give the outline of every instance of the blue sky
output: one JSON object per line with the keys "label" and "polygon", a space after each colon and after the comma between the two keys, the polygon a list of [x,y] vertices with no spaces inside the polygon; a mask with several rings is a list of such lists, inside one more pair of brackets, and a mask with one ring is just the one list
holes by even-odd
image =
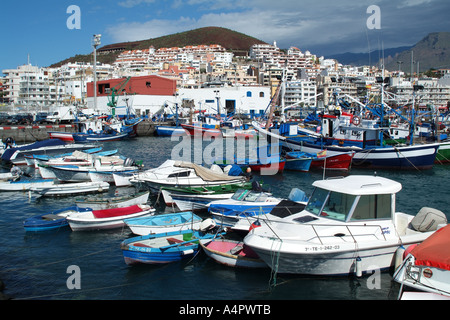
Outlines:
{"label": "blue sky", "polygon": [[[27,63],[28,53],[31,64],[44,67],[77,54],[85,54],[92,51],[91,42],[93,34],[102,34],[102,45],[125,41],[141,40],[208,26],[220,26],[244,33],[270,43],[276,42],[281,49],[295,46],[304,51],[308,50],[317,55],[324,55],[347,52],[366,52],[370,49],[389,48],[415,44],[430,32],[450,31],[450,0],[342,0],[338,1],[326,0],[135,0],[42,0],[40,1],[2,1],[1,7],[3,32],[0,53],[0,70],[16,67]],[[81,29],[67,29],[67,20],[72,16],[66,12],[70,5],[79,6],[81,14]],[[367,8],[372,5],[377,5],[380,9],[381,29],[368,29],[366,22],[372,15],[367,13]]]}

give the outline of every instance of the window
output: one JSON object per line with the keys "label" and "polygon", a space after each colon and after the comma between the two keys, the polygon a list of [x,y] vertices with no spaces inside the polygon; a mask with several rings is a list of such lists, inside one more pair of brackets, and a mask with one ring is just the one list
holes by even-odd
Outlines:
{"label": "window", "polygon": [[247,97],[252,97],[252,92],[251,91],[247,91],[247,95],[246,93]]}
{"label": "window", "polygon": [[329,191],[317,188],[314,192],[309,201],[305,209],[310,212],[316,215],[338,220],[341,221],[346,221],[347,217],[353,206],[356,198],[356,196],[352,195],[335,192],[329,192]]}
{"label": "window", "polygon": [[265,96],[264,93],[265,92],[260,92],[259,95],[259,97],[263,98]]}
{"label": "window", "polygon": [[355,209],[352,216],[352,220],[358,220],[381,219],[389,219],[391,216],[391,200],[392,198],[390,194],[384,195],[367,195],[361,196]]}

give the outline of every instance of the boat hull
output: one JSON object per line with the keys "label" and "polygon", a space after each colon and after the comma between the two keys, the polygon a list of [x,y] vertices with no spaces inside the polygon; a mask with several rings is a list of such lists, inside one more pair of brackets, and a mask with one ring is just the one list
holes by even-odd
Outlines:
{"label": "boat hull", "polygon": [[156,128],[155,132],[157,136],[177,136],[184,135],[187,133],[186,132],[183,128],[172,126],[156,126]]}
{"label": "boat hull", "polygon": [[[179,261],[193,256],[199,251],[199,241],[210,241],[214,235],[210,234],[201,236],[198,232],[190,230],[181,230],[183,231],[178,231],[131,238],[122,242],[121,247],[124,259],[127,265],[142,264],[164,264]],[[187,236],[192,233],[194,237]]]}
{"label": "boat hull", "polygon": [[372,169],[414,170],[415,169],[425,170],[433,168],[439,144],[431,144],[407,146],[396,146],[375,148],[371,148],[360,150],[350,147],[328,146],[295,141],[287,139],[284,143],[288,148],[301,150],[310,153],[317,153],[326,148],[328,155],[334,155],[345,152],[355,152],[352,161],[352,166],[356,167]]}
{"label": "boat hull", "polygon": [[[333,250],[332,246],[322,245],[318,245],[310,249],[317,252],[289,252],[283,249],[280,241],[274,240],[272,250],[267,250],[254,245],[250,245],[259,257],[274,271],[281,274],[299,274],[310,275],[333,276],[339,276],[355,274],[359,271],[363,274],[378,270],[382,271],[391,268],[394,264],[396,251],[398,250],[399,246],[398,242],[393,242],[388,245],[365,249],[358,250],[340,251]],[[251,241],[250,239],[251,235],[249,233],[245,242]],[[411,244],[405,243],[402,245],[406,247]],[[358,262],[359,257],[360,263],[357,268]]]}
{"label": "boat hull", "polygon": [[232,267],[247,268],[268,268],[267,264],[259,258],[253,250],[243,244],[242,242],[230,240],[216,239],[206,244],[200,243],[200,244],[207,256],[219,263],[228,266]]}
{"label": "boat hull", "polygon": [[130,219],[125,219],[126,224],[134,234],[143,236],[145,235],[165,233],[178,231],[191,229],[197,231],[200,227],[202,219],[191,212],[180,212],[180,213],[156,215],[150,217]]}
{"label": "boat hull", "polygon": [[99,217],[95,215],[100,211],[106,211],[104,210],[92,211],[93,214],[88,216],[78,215],[75,217],[68,217],[67,219],[72,230],[73,231],[82,231],[99,230],[112,229],[119,228],[125,226],[124,219],[129,218],[135,218],[144,216],[154,214],[155,209],[147,206],[147,208],[140,210],[134,207],[140,207],[138,206],[130,206],[132,207],[105,209],[114,212],[120,212],[119,215],[117,213],[103,217]]}

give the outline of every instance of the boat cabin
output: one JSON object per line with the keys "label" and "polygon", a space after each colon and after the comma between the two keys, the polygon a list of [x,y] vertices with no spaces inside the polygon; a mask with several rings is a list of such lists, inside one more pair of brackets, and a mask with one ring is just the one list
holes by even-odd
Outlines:
{"label": "boat cabin", "polygon": [[305,209],[307,211],[315,215],[332,219],[344,222],[351,222],[369,220],[392,219],[395,211],[395,194],[401,190],[401,184],[391,180],[379,177],[355,176],[349,176],[345,178],[336,178],[314,182],[315,189]]}

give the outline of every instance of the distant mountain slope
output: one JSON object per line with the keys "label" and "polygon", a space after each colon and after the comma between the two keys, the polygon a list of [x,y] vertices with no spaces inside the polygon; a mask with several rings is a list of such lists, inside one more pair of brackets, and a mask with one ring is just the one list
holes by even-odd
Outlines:
{"label": "distant mountain slope", "polygon": [[[369,53],[350,53],[350,52],[328,56],[325,58],[330,59],[336,59],[340,63],[344,65],[362,66],[365,65],[377,65],[380,59],[383,55],[383,52],[380,50],[375,50]],[[398,48],[384,49],[384,57],[394,56],[402,52],[410,49],[412,47],[400,47]]]}
{"label": "distant mountain slope", "polygon": [[[248,52],[250,48],[253,44],[265,44],[265,42],[241,33],[229,29],[218,27],[206,27],[151,39],[139,41],[111,44],[98,48],[98,61],[105,63],[113,63],[122,50],[148,49],[151,45],[157,49],[165,47],[183,47],[191,45],[202,45],[219,44],[228,50],[232,51],[237,55],[244,52]],[[51,67],[59,66],[68,62],[73,62],[77,61],[88,62],[93,58],[91,54],[85,55],[77,55],[52,65]]]}
{"label": "distant mountain slope", "polygon": [[[445,68],[450,68],[450,32],[440,32],[438,33],[431,33],[410,49],[390,57],[386,59],[386,68],[389,70],[394,70],[398,69],[397,61],[402,61],[402,71],[409,73],[411,72],[411,63],[412,51],[414,61],[419,64],[420,72],[426,71],[432,68],[436,69]],[[417,72],[417,63],[413,67],[415,72]]]}
{"label": "distant mountain slope", "polygon": [[384,53],[379,50],[369,53],[348,53],[333,55],[326,58],[335,59],[345,65],[353,65],[357,66],[368,65],[375,65],[379,64],[379,60],[384,56],[386,69],[391,71],[399,69],[399,61],[401,62],[400,67],[403,72],[411,73],[411,62],[412,52],[414,62],[413,67],[415,73],[418,65],[421,73],[432,68],[436,69],[443,68],[450,68],[450,32],[440,32],[438,33],[431,33],[424,38],[415,45],[411,47],[404,47],[389,49],[385,49]]}

